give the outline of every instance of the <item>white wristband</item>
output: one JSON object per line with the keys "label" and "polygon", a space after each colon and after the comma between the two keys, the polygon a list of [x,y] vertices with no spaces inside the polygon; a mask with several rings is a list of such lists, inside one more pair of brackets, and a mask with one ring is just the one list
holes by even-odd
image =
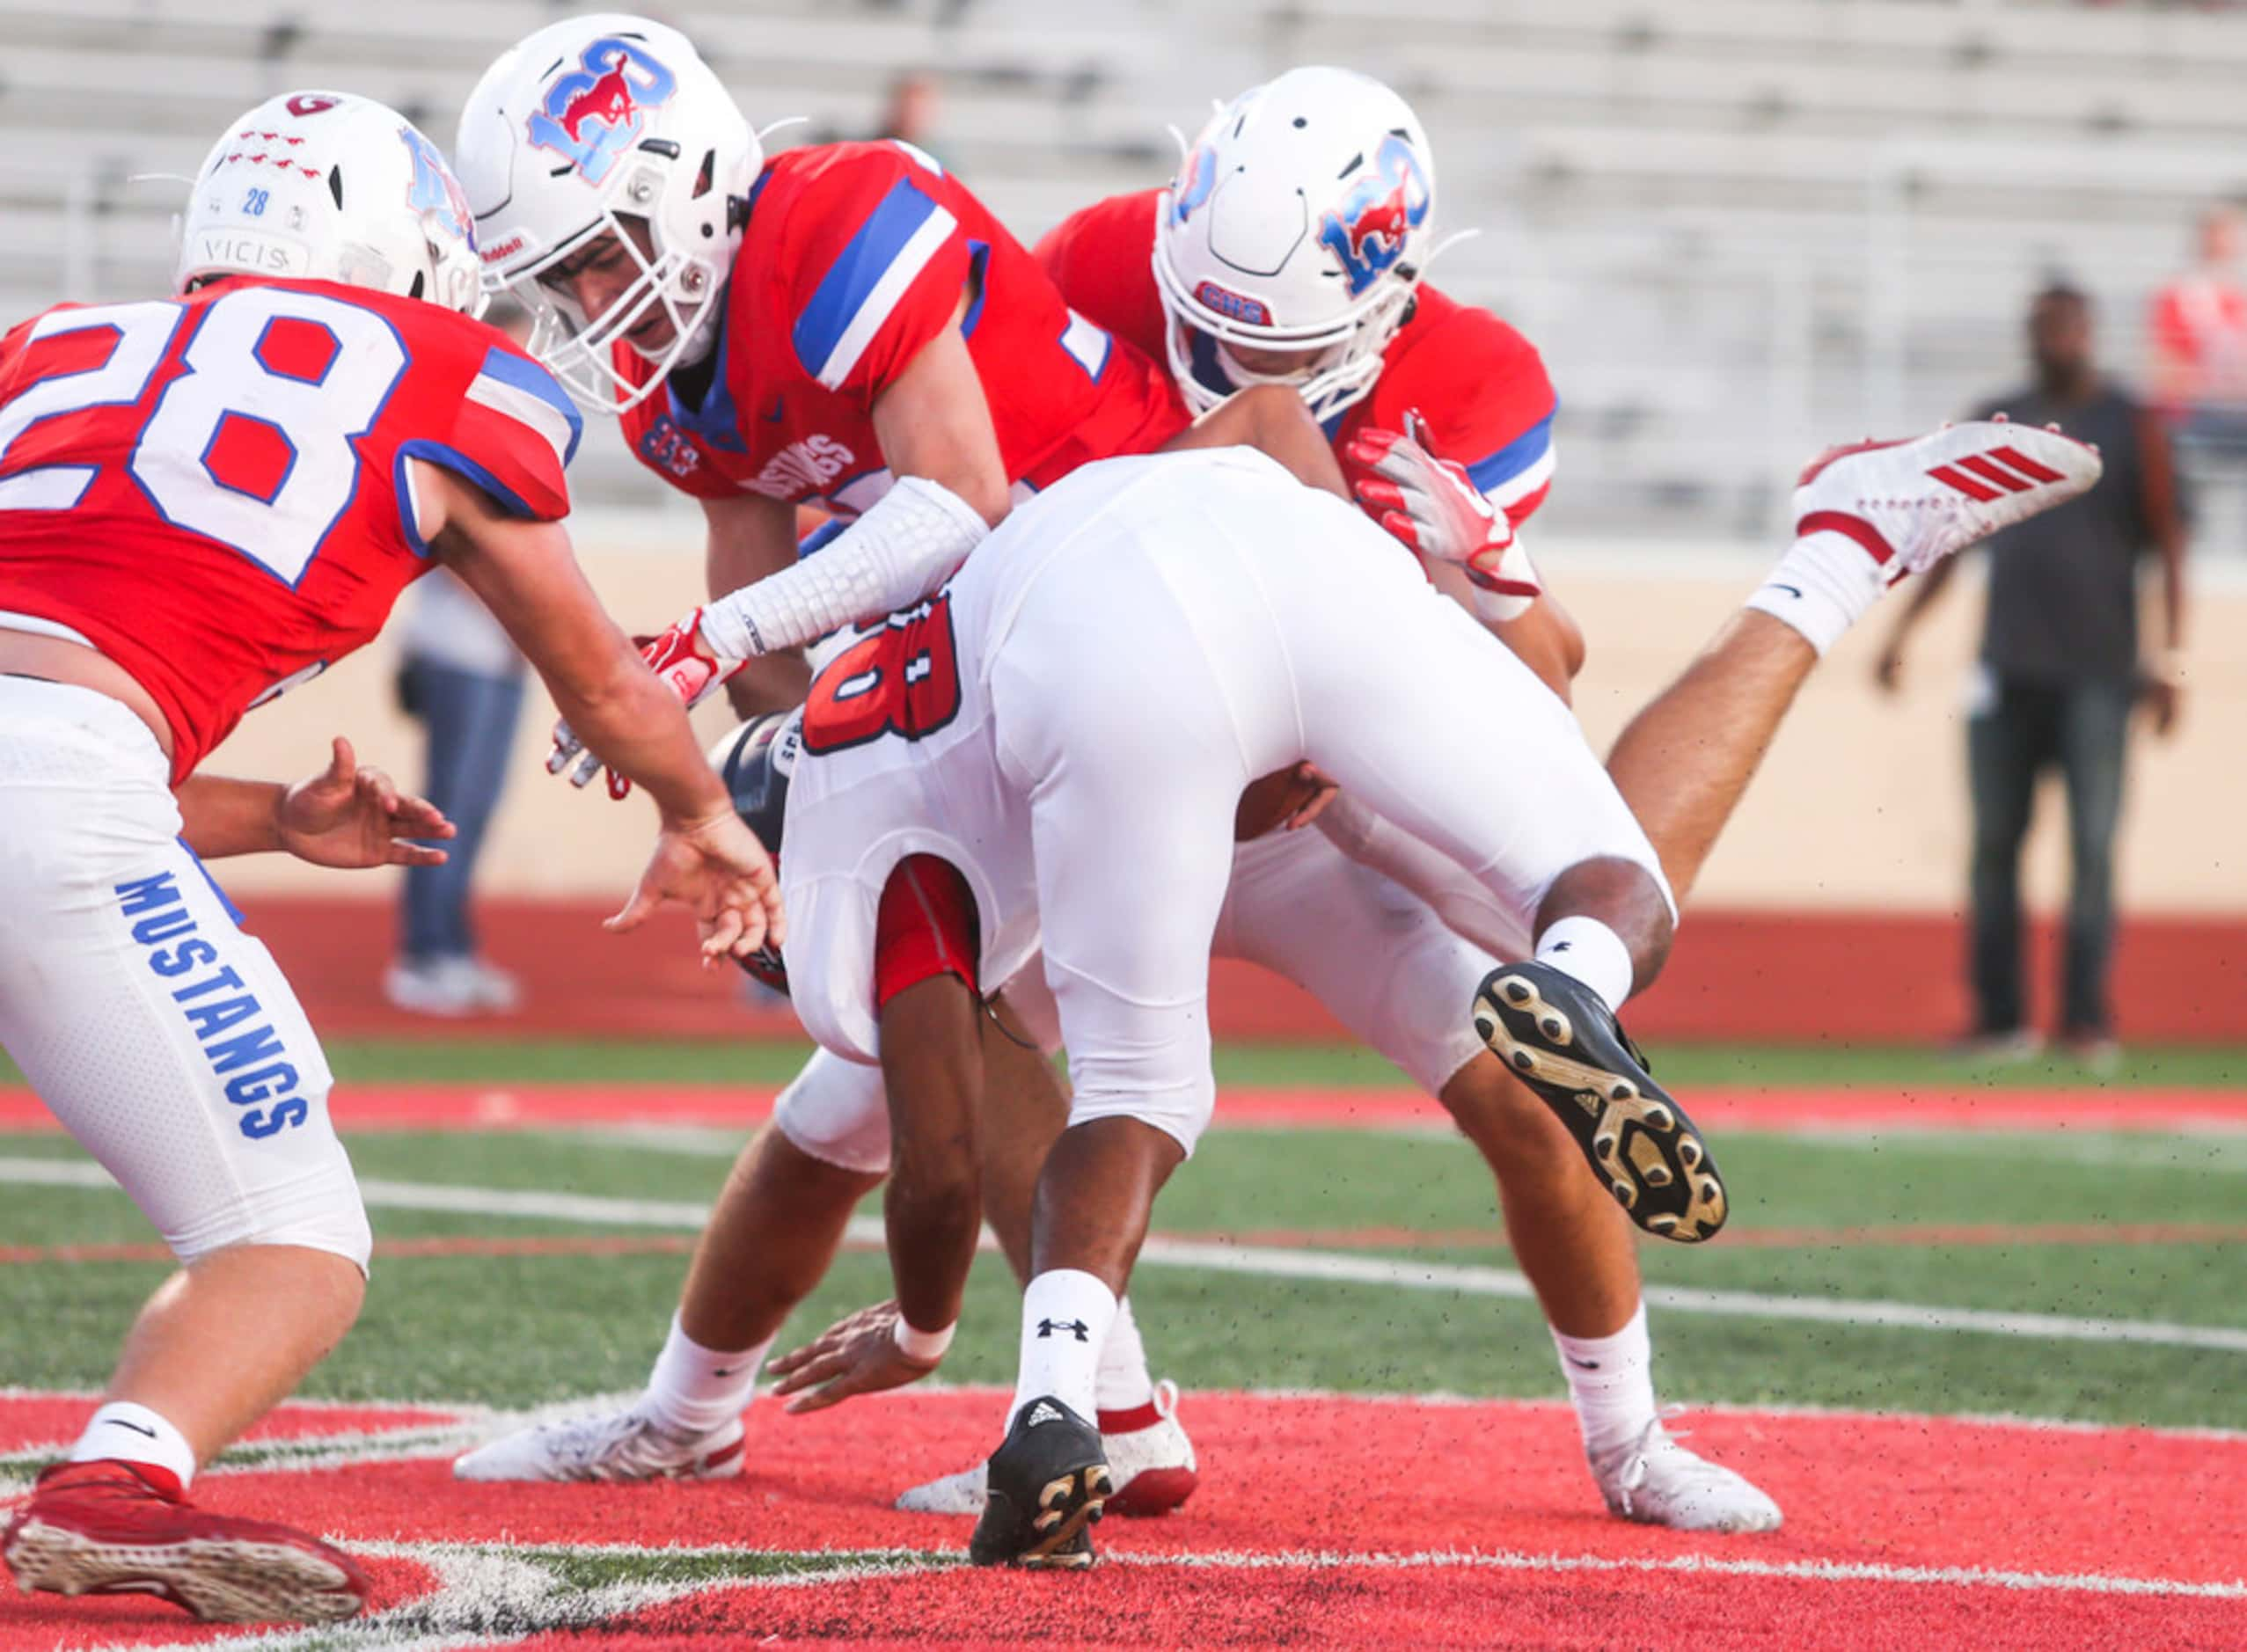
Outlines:
{"label": "white wristband", "polygon": [[821,551],[706,606],[700,634],[721,659],[742,660],[808,645],[840,626],[895,611],[928,595],[941,585],[991,530],[979,513],[942,485],[921,477],[904,477],[859,520]]}
{"label": "white wristband", "polygon": [[911,1326],[901,1314],[893,1321],[893,1339],[901,1351],[916,1361],[933,1363],[941,1360],[951,1344],[956,1331],[956,1322],[937,1332],[922,1332]]}
{"label": "white wristband", "polygon": [[[1491,589],[1470,578],[1470,600],[1475,614],[1487,624],[1503,624],[1519,618],[1534,606],[1538,596]],[[1542,584],[1526,549],[1518,538],[1510,541],[1496,571],[1498,576],[1538,588]]]}

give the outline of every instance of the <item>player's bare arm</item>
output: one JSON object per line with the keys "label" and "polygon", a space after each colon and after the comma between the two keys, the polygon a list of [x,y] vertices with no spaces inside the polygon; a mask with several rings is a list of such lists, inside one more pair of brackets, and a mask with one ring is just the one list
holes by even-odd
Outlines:
{"label": "player's bare arm", "polygon": [[345,869],[443,864],[446,852],[418,840],[450,838],[457,830],[435,805],[425,799],[401,793],[384,770],[359,765],[349,741],[337,735],[326,769],[309,778],[289,785],[196,773],[176,788],[184,840],[204,860],[255,852],[284,852],[314,865]]}
{"label": "player's bare arm", "polygon": [[2141,692],[2151,711],[2156,734],[2165,737],[2175,731],[2181,708],[2186,624],[2185,563],[2188,537],[2184,515],[2179,508],[2173,450],[2166,424],[2149,412],[2141,415],[2140,434],[2143,493],[2141,511],[2160,560],[2163,645],[2162,653],[2141,670]]}
{"label": "player's bare arm", "polygon": [[1193,424],[1163,444],[1163,451],[1179,451],[1244,445],[1264,452],[1305,484],[1348,501],[1350,492],[1329,442],[1297,391],[1292,386],[1267,385],[1246,388],[1197,418]]}
{"label": "player's bare arm", "polygon": [[940,975],[903,990],[881,1010],[882,1063],[890,1118],[892,1166],[883,1197],[886,1239],[896,1291],[893,1300],[853,1315],[812,1342],[775,1361],[772,1368],[793,1412],[820,1409],[856,1395],[903,1385],[935,1370],[957,1322],[982,1219],[977,1116],[984,1075],[980,1044],[984,1021],[975,993],[955,976]]}
{"label": "player's bare arm", "polygon": [[677,901],[695,910],[706,957],[748,954],[784,934],[778,889],[769,855],[736,816],[726,792],[705,762],[678,698],[645,666],[586,583],[560,526],[505,517],[477,487],[415,460],[424,537],[489,609],[545,681],[567,720],[618,773],[647,788],[662,816],[657,847],[631,901],[611,925],[629,929],[665,900]]}
{"label": "player's bare arm", "polygon": [[[1551,588],[1541,582],[1538,599],[1514,618],[1485,622],[1493,633],[1565,702],[1572,703],[1572,683],[1586,659],[1586,645],[1580,627]],[[1478,592],[1459,565],[1428,559],[1424,564],[1432,584],[1471,611],[1478,611]]]}
{"label": "player's bare arm", "polygon": [[[920,478],[942,486],[993,527],[1006,515],[1011,502],[1008,482],[984,388],[966,343],[955,325],[940,330],[896,380],[872,404],[872,420],[889,470],[899,478]],[[968,302],[964,294],[959,303],[962,314]]]}

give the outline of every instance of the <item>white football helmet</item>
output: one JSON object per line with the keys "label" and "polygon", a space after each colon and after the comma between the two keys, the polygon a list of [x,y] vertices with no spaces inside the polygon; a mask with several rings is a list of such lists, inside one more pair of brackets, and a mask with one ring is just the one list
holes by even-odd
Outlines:
{"label": "white football helmet", "polygon": [[433,302],[473,316],[484,309],[472,221],[465,194],[435,144],[398,113],[374,100],[342,93],[306,90],[275,97],[234,121],[199,168],[181,223],[182,241],[174,288],[184,293],[199,281],[230,273],[327,280]]}
{"label": "white football helmet", "polygon": [[[1365,396],[1380,373],[1382,350],[1408,316],[1415,288],[1435,252],[1435,166],[1425,133],[1406,101],[1379,82],[1351,71],[1323,66],[1293,69],[1222,108],[1188,150],[1177,179],[1159,197],[1153,269],[1167,314],[1167,343],[1172,374],[1196,412],[1207,411],[1225,397],[1196,377],[1196,333],[1232,389],[1273,382],[1296,385],[1315,417],[1324,420]],[[1302,354],[1301,367],[1279,375],[1251,371],[1226,346]]]}
{"label": "white football helmet", "polygon": [[[758,138],[720,80],[677,31],[638,17],[611,13],[570,19],[539,29],[496,60],[471,94],[460,121],[455,155],[476,218],[487,286],[512,290],[538,318],[531,350],[590,407],[620,413],[653,392],[675,364],[700,358],[711,347],[762,154]],[[632,287],[590,322],[568,294],[540,283],[538,277],[606,230],[614,232],[640,269]],[[611,348],[660,303],[675,336],[649,359],[655,370],[637,387],[613,366]],[[619,219],[644,223],[651,252],[644,257]]]}

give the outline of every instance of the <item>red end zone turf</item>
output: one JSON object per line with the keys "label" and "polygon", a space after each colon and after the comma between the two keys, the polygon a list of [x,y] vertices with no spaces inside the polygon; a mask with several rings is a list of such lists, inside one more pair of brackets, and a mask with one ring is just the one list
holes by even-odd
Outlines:
{"label": "red end zone turf", "polygon": [[[1101,1527],[1105,1564],[1082,1577],[972,1574],[954,1567],[968,1523],[896,1514],[885,1503],[901,1486],[966,1463],[989,1447],[1005,1398],[988,1390],[905,1393],[801,1419],[762,1408],[752,1423],[750,1473],[740,1482],[692,1486],[471,1486],[452,1480],[443,1458],[208,1476],[197,1494],[212,1507],[291,1521],[354,1544],[383,1545],[374,1560],[400,1639],[477,1626],[494,1645],[700,1647],[844,1638],[865,1644],[1565,1645],[1702,1642],[1798,1647],[2237,1646],[2247,1624],[2238,1532],[2247,1527],[2247,1436],[1845,1414],[1709,1413],[1689,1419],[1696,1444],[1754,1474],[1788,1509],[1787,1529],[1761,1538],[1691,1537],[1607,1518],[1580,1466],[1570,1414],[1562,1405],[1278,1396],[1192,1395],[1185,1413],[1204,1456],[1204,1491],[1177,1517]],[[510,1551],[589,1545],[635,1554],[669,1546],[866,1557],[884,1574],[675,1585],[616,1598],[597,1628],[523,1586]],[[0,1650],[226,1640],[146,1602],[0,1602]],[[37,1410],[9,1434],[66,1433],[76,1414],[49,1400],[16,1398],[0,1407]],[[386,1412],[318,1413],[352,1431],[380,1429]]]}

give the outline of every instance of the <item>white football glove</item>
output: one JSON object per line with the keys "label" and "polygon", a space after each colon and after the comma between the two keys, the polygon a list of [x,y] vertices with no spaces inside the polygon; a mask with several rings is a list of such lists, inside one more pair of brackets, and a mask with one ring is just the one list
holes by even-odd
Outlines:
{"label": "white football glove", "polygon": [[1533,563],[1504,512],[1482,493],[1460,464],[1437,457],[1426,445],[1426,424],[1416,411],[1405,414],[1405,432],[1365,429],[1347,443],[1346,457],[1363,472],[1353,484],[1358,501],[1388,532],[1421,554],[1460,566],[1477,591],[1476,609],[1488,619],[1498,623],[1521,617],[1542,593]]}

